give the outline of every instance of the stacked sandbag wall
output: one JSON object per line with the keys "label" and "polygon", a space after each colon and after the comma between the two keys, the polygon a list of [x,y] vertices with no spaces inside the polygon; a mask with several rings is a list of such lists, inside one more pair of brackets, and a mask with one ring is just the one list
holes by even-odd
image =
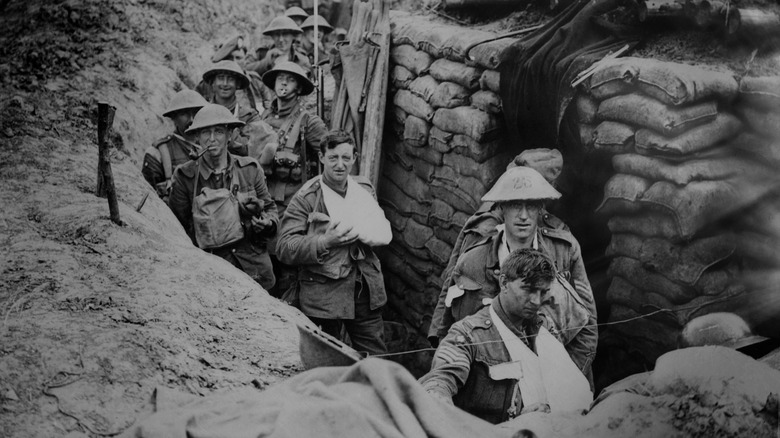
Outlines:
{"label": "stacked sandbag wall", "polygon": [[382,170],[378,197],[392,225],[394,237],[392,243],[380,253],[390,304],[415,338],[424,339],[442,284],[441,276],[459,232],[466,220],[479,206],[481,197],[504,170],[514,154],[502,142],[504,129],[498,92],[499,78],[495,62],[502,45],[479,45],[469,53],[476,59],[466,58],[463,50],[474,42],[492,38],[494,34],[438,24],[406,15],[394,15],[388,100]]}
{"label": "stacked sandbag wall", "polygon": [[598,67],[575,101],[582,142],[590,153],[610,155],[615,173],[604,187],[604,199],[596,211],[607,219],[612,238],[606,252],[611,259],[608,274],[612,281],[605,297],[609,304],[609,327],[602,331],[601,346],[618,352],[615,360],[629,356],[645,361],[633,370],[652,365],[659,355],[677,347],[682,327],[695,316],[716,312],[736,312],[755,330],[771,336],[780,336],[777,320],[780,313],[776,279],[780,260],[780,201],[777,170],[780,154],[780,77],[737,77],[733,72],[639,58],[621,58]]}

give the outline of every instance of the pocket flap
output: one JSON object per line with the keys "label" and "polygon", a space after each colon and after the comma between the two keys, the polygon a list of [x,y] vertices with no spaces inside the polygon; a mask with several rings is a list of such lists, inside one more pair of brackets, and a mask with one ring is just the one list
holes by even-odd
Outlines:
{"label": "pocket flap", "polygon": [[507,362],[500,364],[489,366],[489,374],[491,379],[496,380],[508,380],[506,379],[520,380],[523,376],[522,368],[519,362]]}

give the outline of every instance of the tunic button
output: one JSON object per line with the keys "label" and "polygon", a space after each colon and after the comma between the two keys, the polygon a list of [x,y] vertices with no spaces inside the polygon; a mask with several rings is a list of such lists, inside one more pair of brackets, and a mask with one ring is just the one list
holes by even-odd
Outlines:
{"label": "tunic button", "polygon": [[491,320],[487,319],[485,321],[485,325],[490,326],[492,324]]}
{"label": "tunic button", "polygon": [[457,286],[459,287],[458,288],[462,289],[463,291],[464,288],[462,284],[461,284]]}
{"label": "tunic button", "polygon": [[232,249],[231,252],[234,253],[237,251],[234,249]]}
{"label": "tunic button", "polygon": [[495,275],[499,275],[500,274],[500,270],[498,269],[496,269],[493,271]]}
{"label": "tunic button", "polygon": [[545,235],[549,233],[548,232],[545,228],[543,231],[543,235],[544,233]]}

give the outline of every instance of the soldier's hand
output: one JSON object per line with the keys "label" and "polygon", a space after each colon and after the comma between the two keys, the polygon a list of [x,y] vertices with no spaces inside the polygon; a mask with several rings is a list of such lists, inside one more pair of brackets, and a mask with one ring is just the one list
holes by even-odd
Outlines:
{"label": "soldier's hand", "polygon": [[526,406],[524,406],[521,411],[520,415],[526,414],[531,412],[535,412],[550,413],[550,407],[548,403],[539,402]]}
{"label": "soldier's hand", "polygon": [[352,226],[342,226],[338,221],[331,221],[322,237],[326,248],[333,248],[348,245],[358,240],[358,234],[354,231]]}
{"label": "soldier's hand", "polygon": [[273,224],[272,223],[271,220],[258,216],[256,216],[251,218],[251,224],[252,228],[255,233],[261,233]]}
{"label": "soldier's hand", "polygon": [[283,52],[277,48],[273,48],[268,51],[265,57],[275,63],[276,59],[285,54]]}

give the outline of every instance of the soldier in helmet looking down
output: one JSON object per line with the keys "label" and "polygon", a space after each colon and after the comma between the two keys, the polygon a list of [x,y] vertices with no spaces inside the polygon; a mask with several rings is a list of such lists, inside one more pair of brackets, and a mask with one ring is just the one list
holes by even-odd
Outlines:
{"label": "soldier in helmet looking down", "polygon": [[162,115],[172,120],[175,128],[173,133],[159,140],[151,147],[145,151],[142,169],[143,176],[156,190],[158,194],[167,204],[173,171],[176,167],[191,160],[191,155],[194,151],[195,147],[194,139],[191,134],[185,134],[191,124],[194,116],[208,102],[199,94],[193,90],[186,89],[176,93]]}
{"label": "soldier in helmet looking down", "polygon": [[232,130],[245,124],[223,106],[214,104],[207,104],[196,115],[187,133],[194,135],[203,151],[200,157],[181,166],[174,171],[169,206],[194,243],[202,249],[226,260],[246,273],[266,289],[272,288],[275,282],[272,265],[266,248],[269,240],[275,235],[279,223],[276,207],[268,192],[262,168],[255,159],[231,154],[227,149]]}

